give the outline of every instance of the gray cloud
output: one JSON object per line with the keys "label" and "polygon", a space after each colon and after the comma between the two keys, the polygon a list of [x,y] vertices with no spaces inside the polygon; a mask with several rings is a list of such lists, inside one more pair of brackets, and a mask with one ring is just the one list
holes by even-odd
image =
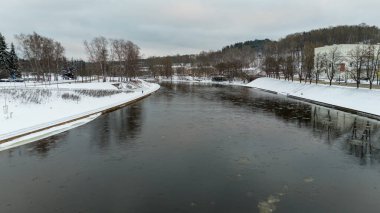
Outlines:
{"label": "gray cloud", "polygon": [[377,24],[378,10],[380,2],[373,0],[354,1],[342,0],[331,1],[327,0],[312,1],[298,0],[168,0],[67,0],[63,1],[49,0],[13,0],[2,3],[0,10],[0,32],[6,36],[8,42],[14,42],[14,35],[20,33],[30,33],[34,31],[62,42],[66,48],[68,57],[85,57],[82,41],[100,35],[115,38],[123,38],[131,40],[138,44],[145,56],[175,54],[196,53],[202,50],[216,50],[227,44],[250,39],[261,38],[277,39],[290,33],[343,24],[358,24],[364,22],[371,25]]}

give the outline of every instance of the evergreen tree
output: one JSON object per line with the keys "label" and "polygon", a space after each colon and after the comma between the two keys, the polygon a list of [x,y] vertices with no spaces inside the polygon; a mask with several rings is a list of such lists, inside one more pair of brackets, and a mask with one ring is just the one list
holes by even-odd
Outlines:
{"label": "evergreen tree", "polygon": [[8,58],[7,45],[6,45],[4,36],[0,33],[0,78],[4,78],[7,77],[7,71],[9,62]]}
{"label": "evergreen tree", "polygon": [[17,77],[21,77],[21,73],[19,72],[18,71],[18,57],[17,57],[13,43],[11,43],[11,49],[9,53],[9,67],[8,65],[10,76],[14,78]]}

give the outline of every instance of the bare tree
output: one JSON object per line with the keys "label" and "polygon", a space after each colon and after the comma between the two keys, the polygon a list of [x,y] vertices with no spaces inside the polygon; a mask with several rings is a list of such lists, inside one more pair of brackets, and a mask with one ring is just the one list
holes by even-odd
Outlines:
{"label": "bare tree", "polygon": [[320,74],[326,71],[327,65],[327,54],[316,53],[318,54],[315,57],[315,63],[313,71],[314,73],[316,84],[318,84],[319,80],[319,78]]}
{"label": "bare tree", "polygon": [[284,73],[286,73],[286,76],[289,82],[290,78],[293,83],[294,79],[294,62],[293,57],[289,55],[286,59]]}
{"label": "bare tree", "polygon": [[380,49],[379,45],[369,45],[367,50],[366,52],[368,60],[368,63],[366,64],[367,70],[367,76],[369,80],[370,84],[370,88],[371,90],[373,86],[373,82],[375,79],[375,77],[377,74],[379,67],[380,53]]}
{"label": "bare tree", "polygon": [[158,61],[159,59],[155,57],[151,57],[147,59],[147,62],[149,70],[151,73],[154,79],[157,75],[159,75],[159,66]]}
{"label": "bare tree", "polygon": [[364,63],[364,59],[365,49],[361,46],[357,46],[356,48],[352,50],[348,53],[351,66],[352,66],[352,69],[350,71],[351,78],[356,81],[357,87],[358,89],[360,85],[360,83],[361,75],[363,63]]}
{"label": "bare tree", "polygon": [[327,58],[326,56],[327,62],[327,66],[328,64],[326,71],[327,78],[329,79],[329,83],[330,87],[332,85],[332,81],[334,78],[336,74],[338,69],[337,66],[341,63],[342,59],[342,55],[340,51],[339,52],[338,47],[333,47],[327,54]]}
{"label": "bare tree", "polygon": [[127,41],[124,46],[124,52],[126,59],[126,65],[128,76],[129,77],[133,77],[134,79],[137,75],[137,71],[139,70],[139,65],[140,49],[137,45],[130,41]]}
{"label": "bare tree", "polygon": [[126,42],[122,39],[112,39],[110,40],[111,46],[111,60],[114,60],[116,63],[116,72],[121,78],[122,76],[127,77],[123,75],[123,71],[124,63],[126,60],[126,59],[125,55],[123,51],[124,45]]}
{"label": "bare tree", "polygon": [[292,52],[293,62],[293,68],[296,74],[298,75],[299,81],[301,83],[304,77],[303,66],[303,59],[304,61],[303,55],[303,51],[298,49]]}
{"label": "bare tree", "polygon": [[50,74],[55,68],[55,74],[60,70],[59,63],[64,57],[64,49],[62,45],[58,42],[46,37],[44,37],[34,32],[35,33],[27,35],[23,34],[17,35],[15,36],[20,46],[23,53],[24,58],[29,62],[32,70],[37,76],[37,80],[41,79],[45,81],[45,77],[48,73],[48,80],[51,81]]}
{"label": "bare tree", "polygon": [[294,70],[298,76],[300,84],[304,78],[304,72],[305,50],[302,37],[296,36],[290,36],[289,45],[290,52],[293,58],[293,64]]}
{"label": "bare tree", "polygon": [[130,78],[134,77],[135,78],[139,69],[140,49],[137,45],[130,41],[126,41],[123,39],[111,39],[110,41],[111,59],[117,63],[116,70],[117,74],[126,78]]}
{"label": "bare tree", "polygon": [[84,45],[90,61],[91,62],[98,64],[103,77],[103,82],[107,81],[106,80],[106,73],[108,57],[108,52],[107,45],[108,47],[108,42],[106,38],[102,36],[98,37],[96,37],[92,40],[90,42],[84,41]]}
{"label": "bare tree", "polygon": [[41,66],[43,70],[44,75],[43,76],[44,81],[45,81],[45,77],[47,77],[49,82],[51,82],[51,73],[54,62],[54,42],[52,39],[44,38],[42,40],[42,45],[41,62]]}
{"label": "bare tree", "polygon": [[55,80],[58,81],[58,73],[63,64],[64,60],[65,61],[64,57],[65,58],[64,54],[65,50],[62,45],[58,42],[54,42],[54,54],[55,68],[56,71],[55,76]]}
{"label": "bare tree", "polygon": [[304,50],[304,63],[302,64],[304,68],[305,72],[305,84],[309,78],[310,85],[312,82],[313,75],[314,61],[314,51],[315,45],[310,44],[306,44]]}
{"label": "bare tree", "polygon": [[32,72],[36,74],[37,76],[37,80],[40,80],[40,75],[41,69],[40,71],[38,60],[39,60],[37,52],[34,47],[38,46],[34,44],[36,39],[32,39],[33,37],[33,35],[29,35],[21,34],[15,36],[18,41],[19,44],[23,53],[23,57],[28,61],[29,61]]}
{"label": "bare tree", "polygon": [[241,55],[239,60],[243,61],[242,62],[243,67],[250,67],[251,63],[253,63],[254,62],[256,57],[256,53],[253,48],[246,46],[244,46],[241,50]]}
{"label": "bare tree", "polygon": [[172,65],[172,61],[169,56],[166,57],[162,59],[162,64],[163,68],[162,70],[164,75],[168,78],[170,77],[172,80],[173,72]]}

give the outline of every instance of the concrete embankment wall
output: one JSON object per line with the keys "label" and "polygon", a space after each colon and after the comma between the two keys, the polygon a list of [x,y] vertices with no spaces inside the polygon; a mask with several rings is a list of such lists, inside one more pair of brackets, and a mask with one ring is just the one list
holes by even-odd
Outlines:
{"label": "concrete embankment wall", "polygon": [[338,86],[320,85],[287,81],[269,78],[259,78],[246,85],[247,86],[269,92],[287,96],[291,98],[329,107],[359,115],[369,117],[375,119],[380,120],[380,90],[359,89],[348,87]]}

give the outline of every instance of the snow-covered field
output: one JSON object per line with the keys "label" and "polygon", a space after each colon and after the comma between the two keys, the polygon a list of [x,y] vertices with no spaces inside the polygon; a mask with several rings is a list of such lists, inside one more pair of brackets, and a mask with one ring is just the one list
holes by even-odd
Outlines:
{"label": "snow-covered field", "polygon": [[32,85],[25,87],[25,83],[0,83],[0,141],[30,132],[70,121],[90,115],[94,115],[107,109],[112,108],[137,99],[154,92],[160,88],[159,84],[148,83],[142,80],[138,80],[130,83],[116,83],[112,82],[100,83],[68,83],[56,85]]}
{"label": "snow-covered field", "polygon": [[305,99],[307,99],[337,106],[351,109],[380,116],[380,90],[370,90],[366,88],[357,89],[351,87],[308,84],[275,79],[269,78],[259,78],[246,85],[246,86],[272,91],[284,95],[289,95]]}

